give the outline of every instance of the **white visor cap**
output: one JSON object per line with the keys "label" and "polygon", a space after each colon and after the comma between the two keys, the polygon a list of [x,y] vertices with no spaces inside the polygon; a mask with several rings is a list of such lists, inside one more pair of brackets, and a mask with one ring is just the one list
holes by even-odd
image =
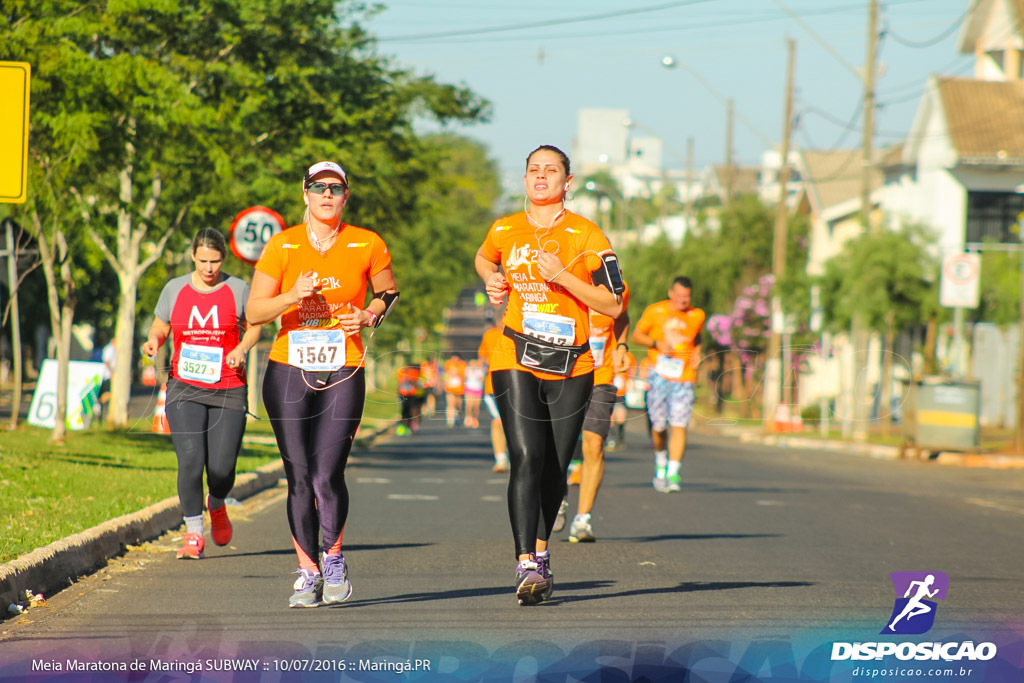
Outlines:
{"label": "white visor cap", "polygon": [[306,184],[316,175],[323,172],[328,171],[332,172],[338,175],[347,186],[348,183],[347,176],[344,170],[339,164],[328,161],[321,161],[310,166],[304,179]]}

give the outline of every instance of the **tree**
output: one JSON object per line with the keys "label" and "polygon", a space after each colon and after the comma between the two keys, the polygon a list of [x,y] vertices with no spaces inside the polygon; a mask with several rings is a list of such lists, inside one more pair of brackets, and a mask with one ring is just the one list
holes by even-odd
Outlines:
{"label": "tree", "polygon": [[[441,122],[484,119],[488,105],[469,91],[397,70],[373,53],[373,43],[357,23],[366,11],[361,3],[312,0],[298,10],[286,0],[138,0],[132,3],[53,0],[30,3],[2,0],[7,22],[0,32],[3,55],[38,63],[33,84],[33,141],[38,120],[52,121],[53,162],[62,164],[62,191],[76,200],[58,207],[62,224],[80,224],[118,278],[117,357],[110,414],[112,425],[126,425],[140,277],[162,254],[175,232],[189,225],[225,225],[240,208],[256,203],[282,207],[296,205],[298,183],[310,162],[330,158],[342,161],[354,182],[348,221],[364,223],[388,236],[412,221],[417,201],[416,185],[428,175],[411,122],[417,117],[430,117]],[[60,151],[89,149],[88,157]]]}
{"label": "tree", "polygon": [[494,204],[502,192],[496,162],[486,157],[486,150],[480,143],[449,134],[439,134],[425,137],[420,155],[430,173],[419,187],[416,219],[403,230],[395,232],[388,244],[402,297],[402,303],[375,336],[383,344],[409,334],[415,328],[430,329],[441,316],[443,310],[465,285],[475,279],[474,257],[494,217]]}
{"label": "tree", "polygon": [[928,318],[935,306],[934,283],[937,265],[925,247],[925,233],[921,228],[912,226],[896,232],[867,233],[847,243],[840,254],[827,262],[823,279],[822,297],[826,320],[833,329],[842,330],[848,329],[855,313],[859,313],[869,329],[882,333],[885,345],[881,382],[881,410],[885,425],[891,424],[891,390],[893,371],[893,346],[897,332]]}

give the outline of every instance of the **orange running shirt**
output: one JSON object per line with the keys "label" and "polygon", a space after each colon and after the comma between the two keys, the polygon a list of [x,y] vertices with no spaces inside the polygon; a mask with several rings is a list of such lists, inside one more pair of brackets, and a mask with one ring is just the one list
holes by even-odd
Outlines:
{"label": "orange running shirt", "polygon": [[493,387],[491,377],[491,356],[494,349],[500,340],[504,338],[502,331],[496,327],[492,327],[485,332],[482,338],[478,351],[478,355],[487,366],[487,373],[485,381],[484,394],[493,394]]}
{"label": "orange running shirt", "polygon": [[466,361],[460,359],[450,358],[444,365],[445,392],[460,396],[464,394],[465,387],[464,382],[464,375],[467,365]]}
{"label": "orange running shirt", "polygon": [[[269,358],[273,361],[289,365],[289,334],[312,330],[342,329],[334,315],[346,312],[349,304],[358,310],[364,307],[369,278],[381,272],[391,264],[391,258],[383,239],[373,231],[343,223],[334,245],[323,256],[309,244],[306,223],[292,227],[272,237],[255,267],[278,282],[280,293],[290,290],[302,274],[312,271],[319,292],[284,310],[281,316],[281,329],[273,344]],[[358,366],[362,363],[363,343],[359,333],[346,337],[344,366]],[[292,340],[301,341],[301,336],[293,336]]]}
{"label": "orange running shirt", "polygon": [[400,396],[415,396],[419,393],[420,379],[420,370],[418,366],[404,366],[399,369],[397,373],[398,383],[398,391]]}
{"label": "orange running shirt", "polygon": [[696,371],[690,360],[693,356],[695,341],[699,339],[705,319],[705,313],[702,309],[691,308],[684,312],[674,310],[668,299],[648,306],[636,328],[656,341],[666,341],[674,348],[669,355],[665,356],[652,348],[648,351],[649,367],[667,380],[679,382],[696,382]]}
{"label": "orange running shirt", "polygon": [[[618,343],[614,333],[614,319],[592,310],[590,310],[590,324],[591,328],[589,340],[595,363],[594,385],[613,384],[614,371],[613,366],[613,352],[616,348]],[[623,307],[628,306],[630,295],[628,283],[623,295]]]}
{"label": "orange running shirt", "polygon": [[436,364],[430,361],[423,361],[420,365],[420,372],[423,386],[428,389],[432,389],[436,386],[438,377],[438,368]]}
{"label": "orange running shirt", "polygon": [[[548,283],[537,272],[536,262],[539,250],[555,253],[569,272],[585,282],[591,283],[591,272],[602,266],[600,255],[612,251],[607,238],[594,223],[568,210],[561,221],[552,228],[541,228],[530,223],[523,212],[499,219],[492,224],[483,243],[480,254],[486,259],[501,266],[510,287],[504,322],[512,331],[523,332],[524,319],[556,324],[566,330],[564,342],[573,345],[582,345],[590,336],[589,308],[559,285]],[[491,355],[491,370],[517,369],[529,372],[541,379],[565,379],[559,375],[534,370],[518,364],[512,339],[503,336]],[[578,357],[569,376],[575,377],[587,374],[594,369],[593,354],[588,351]]]}

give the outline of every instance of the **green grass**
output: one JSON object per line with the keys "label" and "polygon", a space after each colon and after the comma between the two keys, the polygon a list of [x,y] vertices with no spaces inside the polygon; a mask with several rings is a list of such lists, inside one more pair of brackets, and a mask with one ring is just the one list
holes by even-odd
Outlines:
{"label": "green grass", "polygon": [[[0,563],[8,562],[37,548],[119,516],[132,513],[176,494],[177,463],[170,437],[136,429],[113,431],[97,428],[81,432],[69,432],[64,446],[51,443],[51,431],[23,425],[14,431],[5,432],[0,450]],[[394,389],[381,388],[368,393],[364,410],[363,427],[374,428],[397,418],[399,409]],[[243,473],[280,458],[277,446],[245,444],[238,460],[237,473]],[[266,419],[248,422],[247,434],[272,435],[270,423]]]}
{"label": "green grass", "polygon": [[[119,516],[131,513],[176,494],[176,459],[169,436],[141,432],[94,430],[69,433],[65,445],[55,445],[50,441],[51,431],[22,425],[18,430],[5,433],[0,453],[0,562],[7,562],[27,552]],[[269,446],[245,445],[239,457],[237,471],[242,473],[279,458],[277,449]]]}

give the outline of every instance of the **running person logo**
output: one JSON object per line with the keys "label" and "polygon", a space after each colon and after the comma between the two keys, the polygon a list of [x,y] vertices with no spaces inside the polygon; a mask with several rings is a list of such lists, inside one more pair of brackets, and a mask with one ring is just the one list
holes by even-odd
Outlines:
{"label": "running person logo", "polygon": [[524,265],[527,267],[527,271],[532,278],[531,264],[536,262],[536,250],[531,250],[530,244],[525,244],[520,247],[517,243],[513,247],[505,264],[505,270],[508,271],[514,270]]}
{"label": "running person logo", "polygon": [[937,604],[934,600],[945,600],[949,585],[949,578],[945,573],[938,571],[924,572],[893,572],[890,576],[896,596],[893,610],[885,628],[879,633],[910,635],[925,633],[933,626],[936,614]]}

